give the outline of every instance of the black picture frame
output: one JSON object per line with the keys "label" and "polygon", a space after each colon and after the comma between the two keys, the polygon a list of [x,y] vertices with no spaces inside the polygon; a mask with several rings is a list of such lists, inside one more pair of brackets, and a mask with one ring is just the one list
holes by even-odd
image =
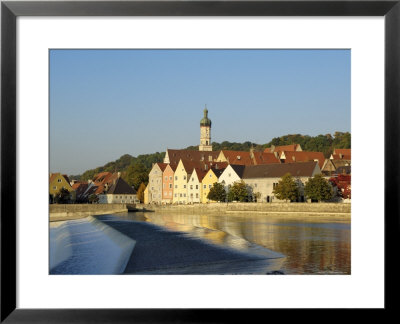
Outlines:
{"label": "black picture frame", "polygon": [[250,319],[265,315],[266,310],[236,310],[220,309],[208,310],[168,309],[16,309],[16,241],[17,237],[16,228],[16,87],[16,17],[21,16],[385,16],[385,169],[384,176],[385,188],[371,188],[371,190],[385,190],[385,311],[395,310],[397,305],[395,295],[399,281],[393,261],[398,254],[396,240],[399,234],[400,223],[399,216],[400,197],[399,192],[399,148],[400,60],[400,0],[388,1],[325,1],[321,0],[309,1],[280,1],[262,0],[258,1],[90,1],[1,1],[1,8],[1,296],[1,322],[10,323],[87,323],[91,322],[112,323],[174,322],[179,323],[216,322],[235,322],[243,313]]}

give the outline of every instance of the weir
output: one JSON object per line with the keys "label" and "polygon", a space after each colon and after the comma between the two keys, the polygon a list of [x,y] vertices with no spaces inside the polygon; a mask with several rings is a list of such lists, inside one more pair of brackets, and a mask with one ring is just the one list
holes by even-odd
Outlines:
{"label": "weir", "polygon": [[88,217],[83,219],[64,222],[59,226],[50,226],[50,262],[49,266],[50,270],[50,274],[121,274],[125,269],[128,261],[136,244],[135,240],[130,238],[92,217]]}

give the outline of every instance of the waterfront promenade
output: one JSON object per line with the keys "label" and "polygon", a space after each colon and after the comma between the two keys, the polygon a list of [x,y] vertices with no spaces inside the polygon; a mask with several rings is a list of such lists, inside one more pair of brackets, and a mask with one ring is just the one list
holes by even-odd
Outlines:
{"label": "waterfront promenade", "polygon": [[[225,215],[230,213],[237,214],[243,214],[248,213],[265,215],[266,214],[295,217],[296,215],[300,217],[338,218],[346,220],[350,220],[351,214],[351,203],[210,203],[208,204],[167,205],[145,204],[134,205],[138,211],[146,211],[153,212],[162,211],[178,213],[208,213]],[[129,207],[125,204],[70,204],[62,205],[52,204],[50,207],[50,221],[57,221],[77,219],[91,216],[127,212]]]}
{"label": "waterfront promenade", "polygon": [[118,213],[124,212],[128,212],[128,204],[49,204],[49,218],[50,222],[59,221],[69,220],[80,219],[90,216]]}

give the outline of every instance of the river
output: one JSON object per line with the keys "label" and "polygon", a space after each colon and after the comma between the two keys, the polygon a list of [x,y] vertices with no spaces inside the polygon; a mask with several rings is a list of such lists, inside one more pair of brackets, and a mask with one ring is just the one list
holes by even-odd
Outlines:
{"label": "river", "polygon": [[188,237],[200,238],[218,246],[223,246],[246,252],[264,253],[261,251],[273,251],[285,256],[281,269],[276,273],[291,274],[351,274],[351,225],[349,220],[332,217],[307,216],[294,214],[290,215],[270,215],[253,213],[241,214],[191,214],[164,212],[151,212],[121,213],[110,216],[113,218],[151,223],[173,231],[185,232]]}

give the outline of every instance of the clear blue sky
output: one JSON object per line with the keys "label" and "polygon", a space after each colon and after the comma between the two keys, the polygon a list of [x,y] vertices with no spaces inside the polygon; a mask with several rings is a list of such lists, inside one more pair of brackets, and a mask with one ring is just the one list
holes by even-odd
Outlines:
{"label": "clear blue sky", "polygon": [[251,142],[262,144],[282,135],[299,133],[312,136],[340,131],[350,131],[351,100],[350,77],[350,50],[50,50],[50,171],[71,174],[78,174],[117,159],[124,154],[138,155],[164,151],[168,148],[181,148],[199,144],[199,123],[206,103],[212,122],[212,141]]}

